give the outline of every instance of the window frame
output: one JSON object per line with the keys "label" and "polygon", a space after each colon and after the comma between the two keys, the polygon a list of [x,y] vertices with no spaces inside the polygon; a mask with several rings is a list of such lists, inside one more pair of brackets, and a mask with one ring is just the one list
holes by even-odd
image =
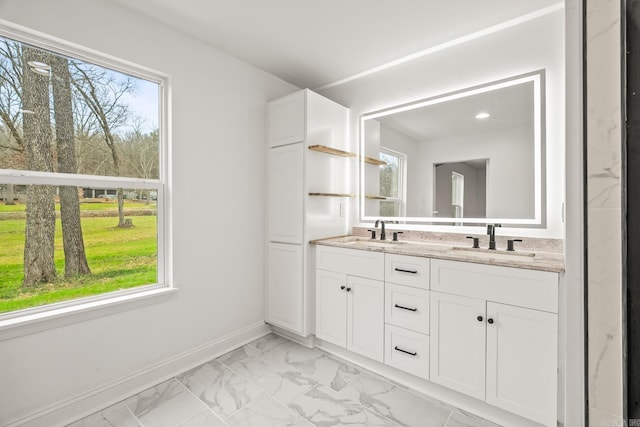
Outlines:
{"label": "window frame", "polygon": [[169,156],[171,143],[170,130],[170,76],[143,66],[38,32],[0,19],[0,36],[59,54],[73,58],[155,83],[159,86],[158,102],[159,112],[158,122],[159,164],[158,179],[150,179],[123,177],[0,169],[0,183],[21,185],[38,184],[54,186],[90,186],[108,188],[143,189],[157,191],[157,282],[153,284],[50,304],[0,314],[0,340],[101,316],[163,300],[177,290],[173,283],[171,235],[171,162]]}
{"label": "window frame", "polygon": [[379,150],[380,154],[384,153],[385,154],[398,158],[398,186],[397,191],[398,197],[394,198],[385,196],[385,202],[396,202],[398,205],[398,217],[403,217],[406,213],[406,184],[405,186],[407,170],[406,164],[407,162],[407,155],[398,151],[380,145]]}

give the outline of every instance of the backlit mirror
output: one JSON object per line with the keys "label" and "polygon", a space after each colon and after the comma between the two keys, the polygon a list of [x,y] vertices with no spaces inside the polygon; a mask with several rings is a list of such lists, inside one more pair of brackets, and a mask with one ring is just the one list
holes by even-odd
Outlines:
{"label": "backlit mirror", "polygon": [[544,73],[540,71],[366,114],[361,117],[361,189],[360,193],[361,219],[367,221],[382,217],[390,221],[405,222],[423,222],[452,225],[472,225],[498,222],[523,226],[541,226],[544,222],[544,132],[543,113]]}

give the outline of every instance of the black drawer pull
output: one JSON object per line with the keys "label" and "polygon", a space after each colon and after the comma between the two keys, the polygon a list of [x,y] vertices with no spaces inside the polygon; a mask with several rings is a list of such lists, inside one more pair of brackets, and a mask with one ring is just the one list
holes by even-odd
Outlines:
{"label": "black drawer pull", "polygon": [[399,268],[395,268],[395,271],[407,273],[416,274],[419,272],[415,270],[408,270]]}
{"label": "black drawer pull", "polygon": [[397,308],[414,312],[417,311],[417,308],[413,308],[405,307],[397,304],[393,305]]}
{"label": "black drawer pull", "polygon": [[397,346],[394,347],[395,350],[403,353],[408,354],[412,356],[416,356],[417,354],[417,352],[412,352],[402,349]]}

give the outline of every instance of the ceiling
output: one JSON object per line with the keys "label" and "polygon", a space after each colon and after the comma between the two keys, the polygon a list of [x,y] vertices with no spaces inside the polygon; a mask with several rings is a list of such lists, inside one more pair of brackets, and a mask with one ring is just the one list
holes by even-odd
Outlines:
{"label": "ceiling", "polygon": [[302,88],[315,88],[341,80],[404,57],[486,28],[559,3],[559,0],[464,0],[446,1],[424,0],[227,0],[110,0],[150,17]]}
{"label": "ceiling", "polygon": [[[475,135],[503,129],[528,127],[532,128],[534,123],[534,85],[532,81],[531,81],[458,98],[384,116],[376,119],[383,124],[392,128],[417,142],[439,141],[445,139],[451,140],[471,135]],[[476,119],[476,115],[482,112],[489,113],[490,117],[483,119]]]}

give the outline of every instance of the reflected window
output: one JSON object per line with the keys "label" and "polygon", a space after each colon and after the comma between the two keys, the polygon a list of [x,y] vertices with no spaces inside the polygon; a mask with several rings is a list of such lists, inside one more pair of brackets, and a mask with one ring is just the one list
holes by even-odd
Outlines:
{"label": "reflected window", "polygon": [[380,196],[386,198],[380,201],[380,216],[388,216],[395,217],[404,215],[405,209],[404,197],[405,193],[404,187],[406,168],[406,155],[384,147],[380,147],[379,159],[386,163],[380,166]]}

